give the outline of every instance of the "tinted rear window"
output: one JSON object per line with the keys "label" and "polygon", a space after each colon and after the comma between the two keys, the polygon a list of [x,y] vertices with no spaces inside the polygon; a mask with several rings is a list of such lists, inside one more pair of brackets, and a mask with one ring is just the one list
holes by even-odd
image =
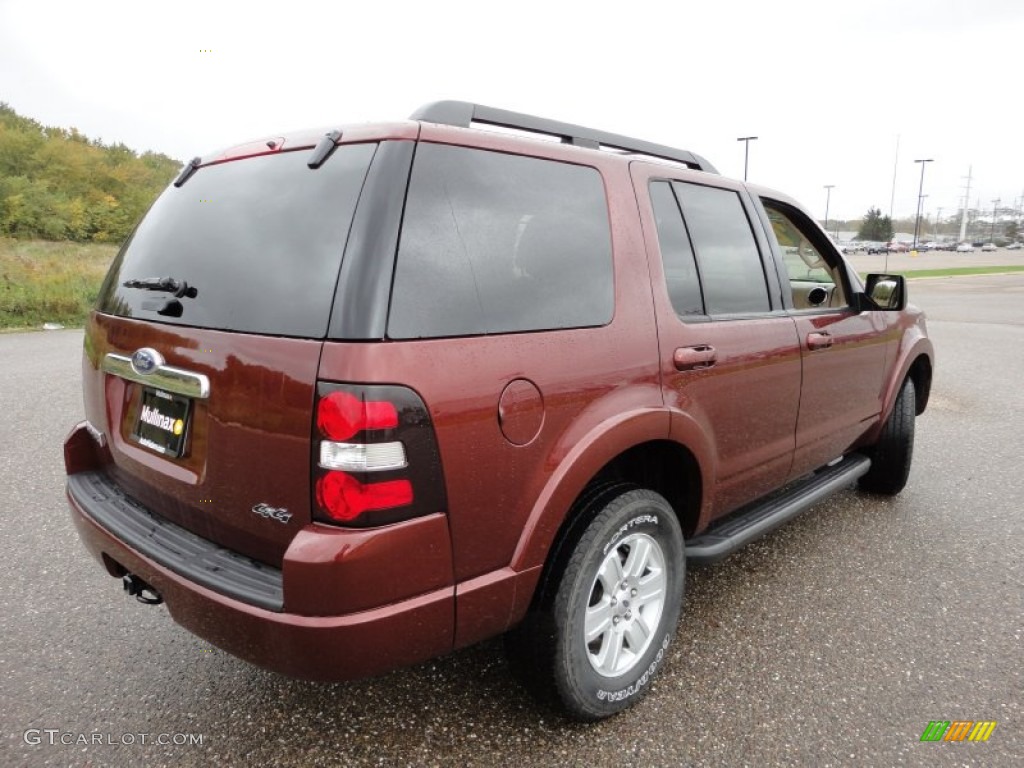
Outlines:
{"label": "tinted rear window", "polygon": [[672,182],[697,256],[707,312],[712,315],[767,312],[771,309],[764,270],[757,244],[738,194],[734,191],[688,183]]}
{"label": "tinted rear window", "polygon": [[[160,196],[116,257],[99,296],[98,310],[116,315],[184,325],[252,333],[319,338],[325,336],[339,268],[353,214],[376,144],[340,146],[317,171],[306,166],[310,151],[282,152],[200,168],[181,188],[170,187]],[[195,289],[195,297],[180,297],[180,317],[165,307],[174,294],[124,286],[128,281],[148,278],[172,278]]]}
{"label": "tinted rear window", "polygon": [[611,243],[606,199],[601,176],[595,169],[547,160],[458,147],[422,144],[417,149],[403,224],[387,334],[393,338],[456,336],[606,325],[611,319],[614,305]]}
{"label": "tinted rear window", "polygon": [[674,194],[668,181],[655,181],[650,184],[650,195],[655,217],[667,288],[672,305],[677,314],[681,316],[704,315],[704,305],[693,250]]}

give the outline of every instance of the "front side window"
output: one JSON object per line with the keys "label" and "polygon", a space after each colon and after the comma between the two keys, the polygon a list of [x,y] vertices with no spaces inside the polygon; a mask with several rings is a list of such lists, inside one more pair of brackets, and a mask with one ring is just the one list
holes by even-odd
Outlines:
{"label": "front side window", "polygon": [[762,261],[751,227],[738,193],[731,190],[675,181],[672,185],[680,204],[687,229],[691,239],[699,268],[707,313],[711,315],[723,315],[770,312],[771,306]]}
{"label": "front side window", "polygon": [[841,307],[847,304],[838,266],[829,263],[822,249],[811,242],[814,230],[810,222],[792,207],[766,198],[761,198],[772,227],[772,231],[786,266],[794,309],[814,309],[822,307]]}
{"label": "front side window", "polygon": [[401,234],[388,325],[388,337],[400,339],[490,334],[606,325],[611,319],[615,305],[609,218],[603,182],[596,169],[541,159],[459,147],[424,143],[417,147]]}

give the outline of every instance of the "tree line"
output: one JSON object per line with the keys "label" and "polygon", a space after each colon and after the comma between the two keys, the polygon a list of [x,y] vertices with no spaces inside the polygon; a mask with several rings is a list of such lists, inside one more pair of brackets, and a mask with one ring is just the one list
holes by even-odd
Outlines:
{"label": "tree line", "polygon": [[107,145],[98,140],[91,140],[76,130],[45,126],[34,120],[19,115],[6,103],[0,102],[0,237],[29,238],[83,242],[120,242],[127,236],[138,219],[179,170],[183,163],[165,155],[147,151],[140,155],[122,143]]}
{"label": "tree line", "polygon": [[[888,216],[884,216],[879,208],[871,207],[863,219],[855,222],[850,222],[845,229],[858,229],[857,239],[864,241],[890,241],[896,231],[913,232],[916,221],[914,217],[893,220]],[[979,216],[979,211],[971,208],[968,212],[968,219],[966,235],[968,239],[982,238],[986,240],[992,239],[996,242],[1013,241],[1020,237],[1020,229],[1015,220],[1002,220],[1003,216],[1017,214],[1012,208],[999,212],[999,217],[985,219]],[[920,221],[920,230],[921,240],[929,240],[936,236],[946,238],[959,236],[961,217],[961,213],[957,210],[951,216],[938,221],[924,215]]]}

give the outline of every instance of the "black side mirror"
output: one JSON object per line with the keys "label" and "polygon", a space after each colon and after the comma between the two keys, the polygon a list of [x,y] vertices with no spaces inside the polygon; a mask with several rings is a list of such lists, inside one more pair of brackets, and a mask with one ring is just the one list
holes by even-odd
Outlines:
{"label": "black side mirror", "polygon": [[905,308],[907,301],[906,281],[902,275],[879,274],[868,274],[866,282],[866,287],[862,296],[864,300],[859,308],[865,310],[901,311]]}

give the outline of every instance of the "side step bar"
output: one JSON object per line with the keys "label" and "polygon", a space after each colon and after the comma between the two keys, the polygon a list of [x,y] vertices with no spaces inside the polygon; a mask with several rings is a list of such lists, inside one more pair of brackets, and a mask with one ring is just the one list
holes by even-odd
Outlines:
{"label": "side step bar", "polygon": [[758,502],[737,511],[686,544],[687,564],[710,564],[718,561],[745,545],[769,532],[869,472],[871,462],[868,457],[858,454],[850,454],[835,464],[824,468],[763,501]]}

